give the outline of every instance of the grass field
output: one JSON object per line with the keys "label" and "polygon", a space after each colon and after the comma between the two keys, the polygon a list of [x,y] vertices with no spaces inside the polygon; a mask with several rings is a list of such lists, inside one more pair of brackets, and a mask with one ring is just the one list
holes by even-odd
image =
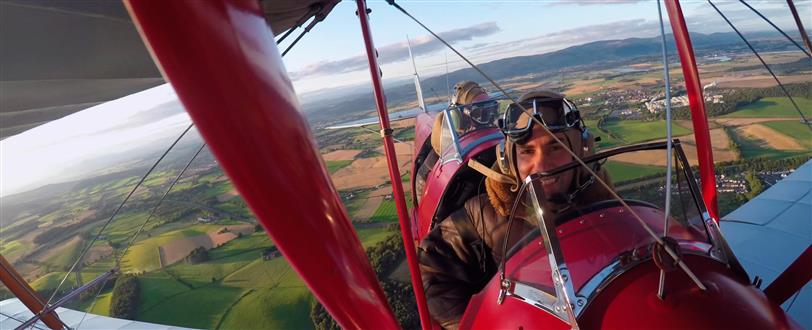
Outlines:
{"label": "grass field", "polygon": [[160,260],[158,252],[158,247],[169,243],[174,240],[205,234],[209,231],[215,230],[221,227],[220,225],[213,225],[198,224],[194,225],[188,225],[186,229],[171,231],[136,242],[127,252],[127,254],[123,257],[121,265],[124,272],[133,272],[150,271],[160,268]]}
{"label": "grass field", "polygon": [[[623,120],[610,120],[602,127],[607,130],[627,143],[635,143],[665,138],[666,134],[665,120],[655,121]],[[677,136],[689,134],[692,132],[678,125],[672,125],[672,132],[673,136]]]}
{"label": "grass field", "polygon": [[334,173],[340,169],[349,165],[354,161],[352,160],[329,160],[331,161],[326,161],[326,164],[328,168],[329,173]]}
{"label": "grass field", "polygon": [[254,291],[245,296],[232,306],[221,322],[219,329],[314,329],[309,316],[311,295],[305,287],[277,287],[272,289],[262,289]]}
{"label": "grass field", "polygon": [[598,149],[605,149],[617,146],[624,145],[623,141],[616,139],[601,129],[597,125],[597,120],[584,120],[591,133],[596,137],[600,137],[600,141],[596,143]]}
{"label": "grass field", "polygon": [[164,301],[174,296],[190,290],[190,288],[182,283],[176,280],[164,271],[156,271],[139,276],[140,296],[139,315],[159,305]]}
{"label": "grass field", "polygon": [[230,274],[244,267],[256,259],[261,258],[261,252],[257,250],[234,255],[197,264],[192,264],[185,262],[180,262],[165,269],[166,270],[196,288],[206,286],[211,284],[213,279],[217,282]]}
{"label": "grass field", "polygon": [[[793,106],[789,99],[785,97],[765,97],[754,103],[742,107],[738,110],[722,117],[783,117],[800,118],[800,116]],[[793,97],[799,108],[804,114],[808,118],[812,117],[812,100],[801,97]]]}
{"label": "grass field", "polygon": [[730,134],[732,140],[738,144],[741,150],[742,158],[784,158],[799,155],[804,153],[809,154],[809,151],[805,152],[778,150],[771,148],[763,141],[748,138],[742,135],[737,131],[733,131],[733,134]]}
{"label": "grass field", "polygon": [[767,126],[783,134],[795,139],[802,145],[808,148],[812,149],[812,131],[805,125],[800,122],[792,121],[776,121],[772,122],[767,122],[762,124]]}
{"label": "grass field", "polygon": [[391,222],[397,222],[398,218],[396,204],[394,200],[391,199],[382,201],[380,205],[370,219],[370,220],[374,221]]}
{"label": "grass field", "polygon": [[139,314],[138,319],[142,321],[204,329],[214,328],[219,323],[221,318],[235,299],[242,295],[244,289],[218,286],[195,289],[181,293],[166,299],[157,305]]}
{"label": "grass field", "polygon": [[52,256],[45,261],[43,261],[51,266],[61,269],[72,266],[82,249],[86,244],[83,240],[77,237],[75,237],[60,245],[54,248],[54,251],[47,253]]}
{"label": "grass field", "polygon": [[647,165],[640,165],[614,161],[609,161],[604,165],[611,176],[612,181],[616,183],[659,173],[664,173],[666,169],[664,167]]}
{"label": "grass field", "polygon": [[[65,276],[65,272],[52,272],[38,278],[34,281],[30,283],[32,288],[38,291],[45,289],[52,288],[56,288],[59,283],[63,278]],[[75,283],[75,275],[71,274],[66,281],[66,284],[63,284],[63,287],[68,287],[72,286],[71,284]]]}
{"label": "grass field", "polygon": [[356,232],[361,240],[362,244],[365,248],[372,246],[386,239],[390,235],[394,233],[386,228],[365,228],[363,229],[356,229]]}

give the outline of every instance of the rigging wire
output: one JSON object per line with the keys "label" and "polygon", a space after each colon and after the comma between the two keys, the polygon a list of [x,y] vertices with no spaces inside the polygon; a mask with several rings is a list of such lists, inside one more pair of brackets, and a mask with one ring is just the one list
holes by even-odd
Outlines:
{"label": "rigging wire", "polygon": [[[121,260],[126,253],[135,241],[140,233],[155,215],[158,209],[171,191],[201,152],[203,151],[206,146],[204,142],[179,173],[154,206],[150,212],[147,218],[140,226],[133,236],[128,244],[121,254],[116,259],[113,269],[119,269]],[[97,301],[106,284],[109,279],[107,279],[100,287],[90,307],[85,312],[79,323],[77,324],[76,329],[80,327],[85,318],[89,312],[93,308]]]}
{"label": "rigging wire", "polygon": [[322,15],[315,15],[310,23],[297,37],[285,50],[282,54],[281,56],[283,57],[300,41],[303,36],[309,32],[316,25],[320,22],[324,20],[325,17]]}
{"label": "rigging wire", "polygon": [[678,265],[686,274],[701,290],[705,291],[706,288],[695,274],[661,238],[652,229],[640,216],[637,212],[632,209],[605,181],[596,174],[594,170],[572,151],[567,144],[563,143],[559,137],[554,134],[538,119],[533,116],[531,112],[522,106],[513,96],[508,94],[498,83],[468,59],[441,37],[409,13],[393,0],[386,0],[388,4],[394,7],[410,18],[455,53],[507,97],[512,103],[516,105],[526,114],[549,134],[555,141],[559,145],[571,155],[576,162],[585,170],[619,202],[638,222],[642,227],[673,259],[678,261]]}
{"label": "rigging wire", "polygon": [[[672,141],[671,95],[669,67],[667,57],[667,45],[660,0],[658,0],[657,5],[662,44],[662,58],[664,69],[665,95],[667,147],[666,158],[667,167],[665,195],[663,236],[667,238],[671,205],[671,192],[673,160]],[[658,294],[659,299],[664,299],[665,277],[665,270],[660,269],[659,279]]]}
{"label": "rigging wire", "polygon": [[313,15],[322,10],[323,6],[319,2],[310,6],[309,10],[301,17],[297,20],[294,26],[289,29],[283,36],[276,40],[276,44],[278,45],[282,42],[296,29],[300,27]]}
{"label": "rigging wire", "polygon": [[812,123],[805,116],[795,101],[780,81],[772,70],[763,59],[750,43],[733,24],[722,12],[711,0],[707,0],[708,2],[717,12],[728,24],[739,36],[756,56],[762,64],[768,71],[777,83],[783,92],[793,105],[795,109],[801,117],[805,125],[812,131]]}
{"label": "rigging wire", "polygon": [[137,184],[133,188],[94,237],[88,245],[87,245],[73,264],[69,269],[47,301],[45,306],[49,305],[69,276],[76,268],[81,261],[111,222],[120,211],[128,200],[141,185],[157,166],[182,138],[194,125],[192,122],[163,153],[145,174],[141,178]]}
{"label": "rigging wire", "polygon": [[785,37],[797,47],[808,57],[812,59],[812,55],[792,38],[781,29],[777,26],[771,21],[757,10],[751,6],[743,0],[738,0],[742,3],[768,23]]}

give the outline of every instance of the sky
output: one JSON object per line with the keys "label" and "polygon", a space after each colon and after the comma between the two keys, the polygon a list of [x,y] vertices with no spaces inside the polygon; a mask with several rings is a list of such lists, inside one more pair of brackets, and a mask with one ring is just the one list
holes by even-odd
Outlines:
{"label": "sky", "polygon": [[170,85],[165,84],[109,102],[101,104],[48,123],[0,141],[0,196],[12,194],[47,183],[63,181],[68,178],[74,178],[82,173],[70,173],[77,165],[100,158],[111,157],[149,145],[156,145],[158,149],[165,149],[191,122]]}
{"label": "sky", "polygon": [[[660,36],[657,3],[652,0],[570,0],[516,1],[440,0],[436,1],[399,1],[398,3],[427,26],[445,38],[476,64],[513,56],[538,54],[592,41],[641,37]],[[314,27],[286,56],[284,60],[297,92],[301,94],[328,88],[362,83],[370,79],[354,2],[343,1],[337,5],[326,19]],[[369,1],[371,29],[385,79],[393,80],[407,77],[413,74],[406,47],[406,37],[410,37],[420,76],[430,76],[444,74],[447,60],[449,71],[467,67],[458,57],[434,40],[425,30],[384,1]],[[690,31],[703,33],[732,32],[730,28],[706,1],[683,1],[682,6]],[[713,1],[742,31],[764,31],[772,28],[738,1]],[[797,30],[785,0],[749,0],[750,4],[791,35],[798,36]],[[795,1],[798,11],[807,18],[812,16],[812,0]],[[301,28],[281,44],[280,51],[284,50],[299,32]],[[666,34],[670,30],[664,7],[663,14],[666,21]]]}
{"label": "sky", "polygon": [[[656,1],[649,0],[619,0],[473,1],[398,1],[403,7],[445,38],[476,63],[520,55],[538,54],[592,41],[636,37],[659,36]],[[0,141],[0,197],[78,175],[69,171],[86,162],[113,156],[150,145],[165,147],[191,122],[171,87],[164,85],[90,108]],[[299,94],[330,88],[369,82],[369,74],[354,3],[345,1],[338,4],[331,14],[289,52],[283,60]],[[413,74],[406,46],[407,34],[411,40],[419,72],[423,77],[445,73],[447,60],[449,70],[461,69],[465,64],[452,53],[446,50],[415,23],[382,1],[369,1],[373,37],[379,51],[384,79],[392,80],[407,77]],[[691,32],[730,32],[731,30],[706,2],[682,0],[682,4]],[[721,9],[744,31],[765,31],[771,28],[737,1],[717,2]],[[757,1],[749,0],[751,4],[792,35],[798,35],[784,0]],[[795,1],[808,29],[812,25],[812,0]],[[296,37],[297,32],[281,45],[280,52]]]}

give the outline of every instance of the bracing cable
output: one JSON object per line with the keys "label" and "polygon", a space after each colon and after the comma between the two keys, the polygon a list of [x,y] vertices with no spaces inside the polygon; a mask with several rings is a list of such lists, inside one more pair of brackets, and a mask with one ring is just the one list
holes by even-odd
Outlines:
{"label": "bracing cable", "polygon": [[310,23],[297,37],[283,52],[281,56],[283,57],[300,41],[303,36],[309,32],[316,25],[324,19],[324,17],[322,16],[316,15]]}
{"label": "bracing cable", "polygon": [[[114,269],[119,269],[121,261],[126,253],[135,241],[140,233],[155,215],[157,211],[171,191],[201,152],[203,151],[206,145],[204,142],[175,178],[168,188],[167,188],[162,196],[156,203],[149,214],[147,218],[140,226],[132,237],[128,244],[120,255],[116,259],[114,266]],[[81,325],[89,311],[92,309],[106,284],[107,280],[105,280],[105,283],[101,285],[90,307],[86,310],[76,328],[78,329]]]}
{"label": "bracing cable", "polygon": [[795,109],[801,117],[805,125],[812,131],[812,124],[807,119],[795,101],[780,81],[772,70],[763,59],[760,55],[750,43],[724,14],[711,0],[706,0],[738,35],[745,43],[751,51],[752,51],[762,64],[768,71],[777,83],[783,92],[790,101]]}
{"label": "bracing cable", "polygon": [[322,5],[320,3],[316,3],[310,7],[308,11],[303,16],[298,19],[293,27],[289,28],[287,32],[283,36],[276,40],[276,44],[279,45],[283,41],[296,29],[302,26],[307,20],[311,16],[317,13],[322,9]]}
{"label": "bracing cable", "polygon": [[738,0],[743,4],[768,23],[786,38],[791,42],[804,53],[807,57],[812,58],[812,55],[792,38],[786,33],[766,17],[757,10],[751,6],[743,0]]}
{"label": "bracing cable", "polygon": [[47,301],[45,306],[49,305],[61,287],[65,282],[94,244],[130,198],[157,166],[194,125],[194,123],[191,123],[162,154],[155,162],[147,172],[143,175],[139,181],[120,204],[87,246],[84,249],[69,269]]}
{"label": "bracing cable", "polygon": [[526,114],[544,130],[546,134],[550,135],[556,143],[572,156],[574,160],[602,186],[632,215],[641,226],[673,259],[678,261],[678,265],[693,282],[704,292],[707,288],[701,282],[696,275],[678,256],[652,229],[642,218],[639,214],[635,211],[589,166],[577,155],[557,136],[528,110],[519,103],[516,98],[506,92],[504,88],[493,79],[436,33],[412,15],[393,0],[387,0],[387,3],[396,8],[419,25],[456,54],[506,96],[514,104]]}

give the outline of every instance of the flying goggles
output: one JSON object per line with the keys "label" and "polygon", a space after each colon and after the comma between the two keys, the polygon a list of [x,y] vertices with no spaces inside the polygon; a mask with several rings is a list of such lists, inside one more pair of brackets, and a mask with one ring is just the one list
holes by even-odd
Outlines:
{"label": "flying goggles", "polygon": [[499,107],[499,103],[494,99],[490,99],[488,100],[461,105],[459,104],[452,105],[460,110],[472,120],[478,124],[483,125],[492,125],[498,113]]}
{"label": "flying goggles", "polygon": [[[553,133],[560,132],[573,127],[579,128],[581,124],[581,119],[580,114],[576,107],[563,97],[552,96],[550,97],[536,97],[519,102],[519,104],[513,103],[509,105],[498,125],[503,132],[512,142],[522,144],[530,137],[535,120],[533,118],[539,121]],[[530,114],[524,111],[526,109]]]}

